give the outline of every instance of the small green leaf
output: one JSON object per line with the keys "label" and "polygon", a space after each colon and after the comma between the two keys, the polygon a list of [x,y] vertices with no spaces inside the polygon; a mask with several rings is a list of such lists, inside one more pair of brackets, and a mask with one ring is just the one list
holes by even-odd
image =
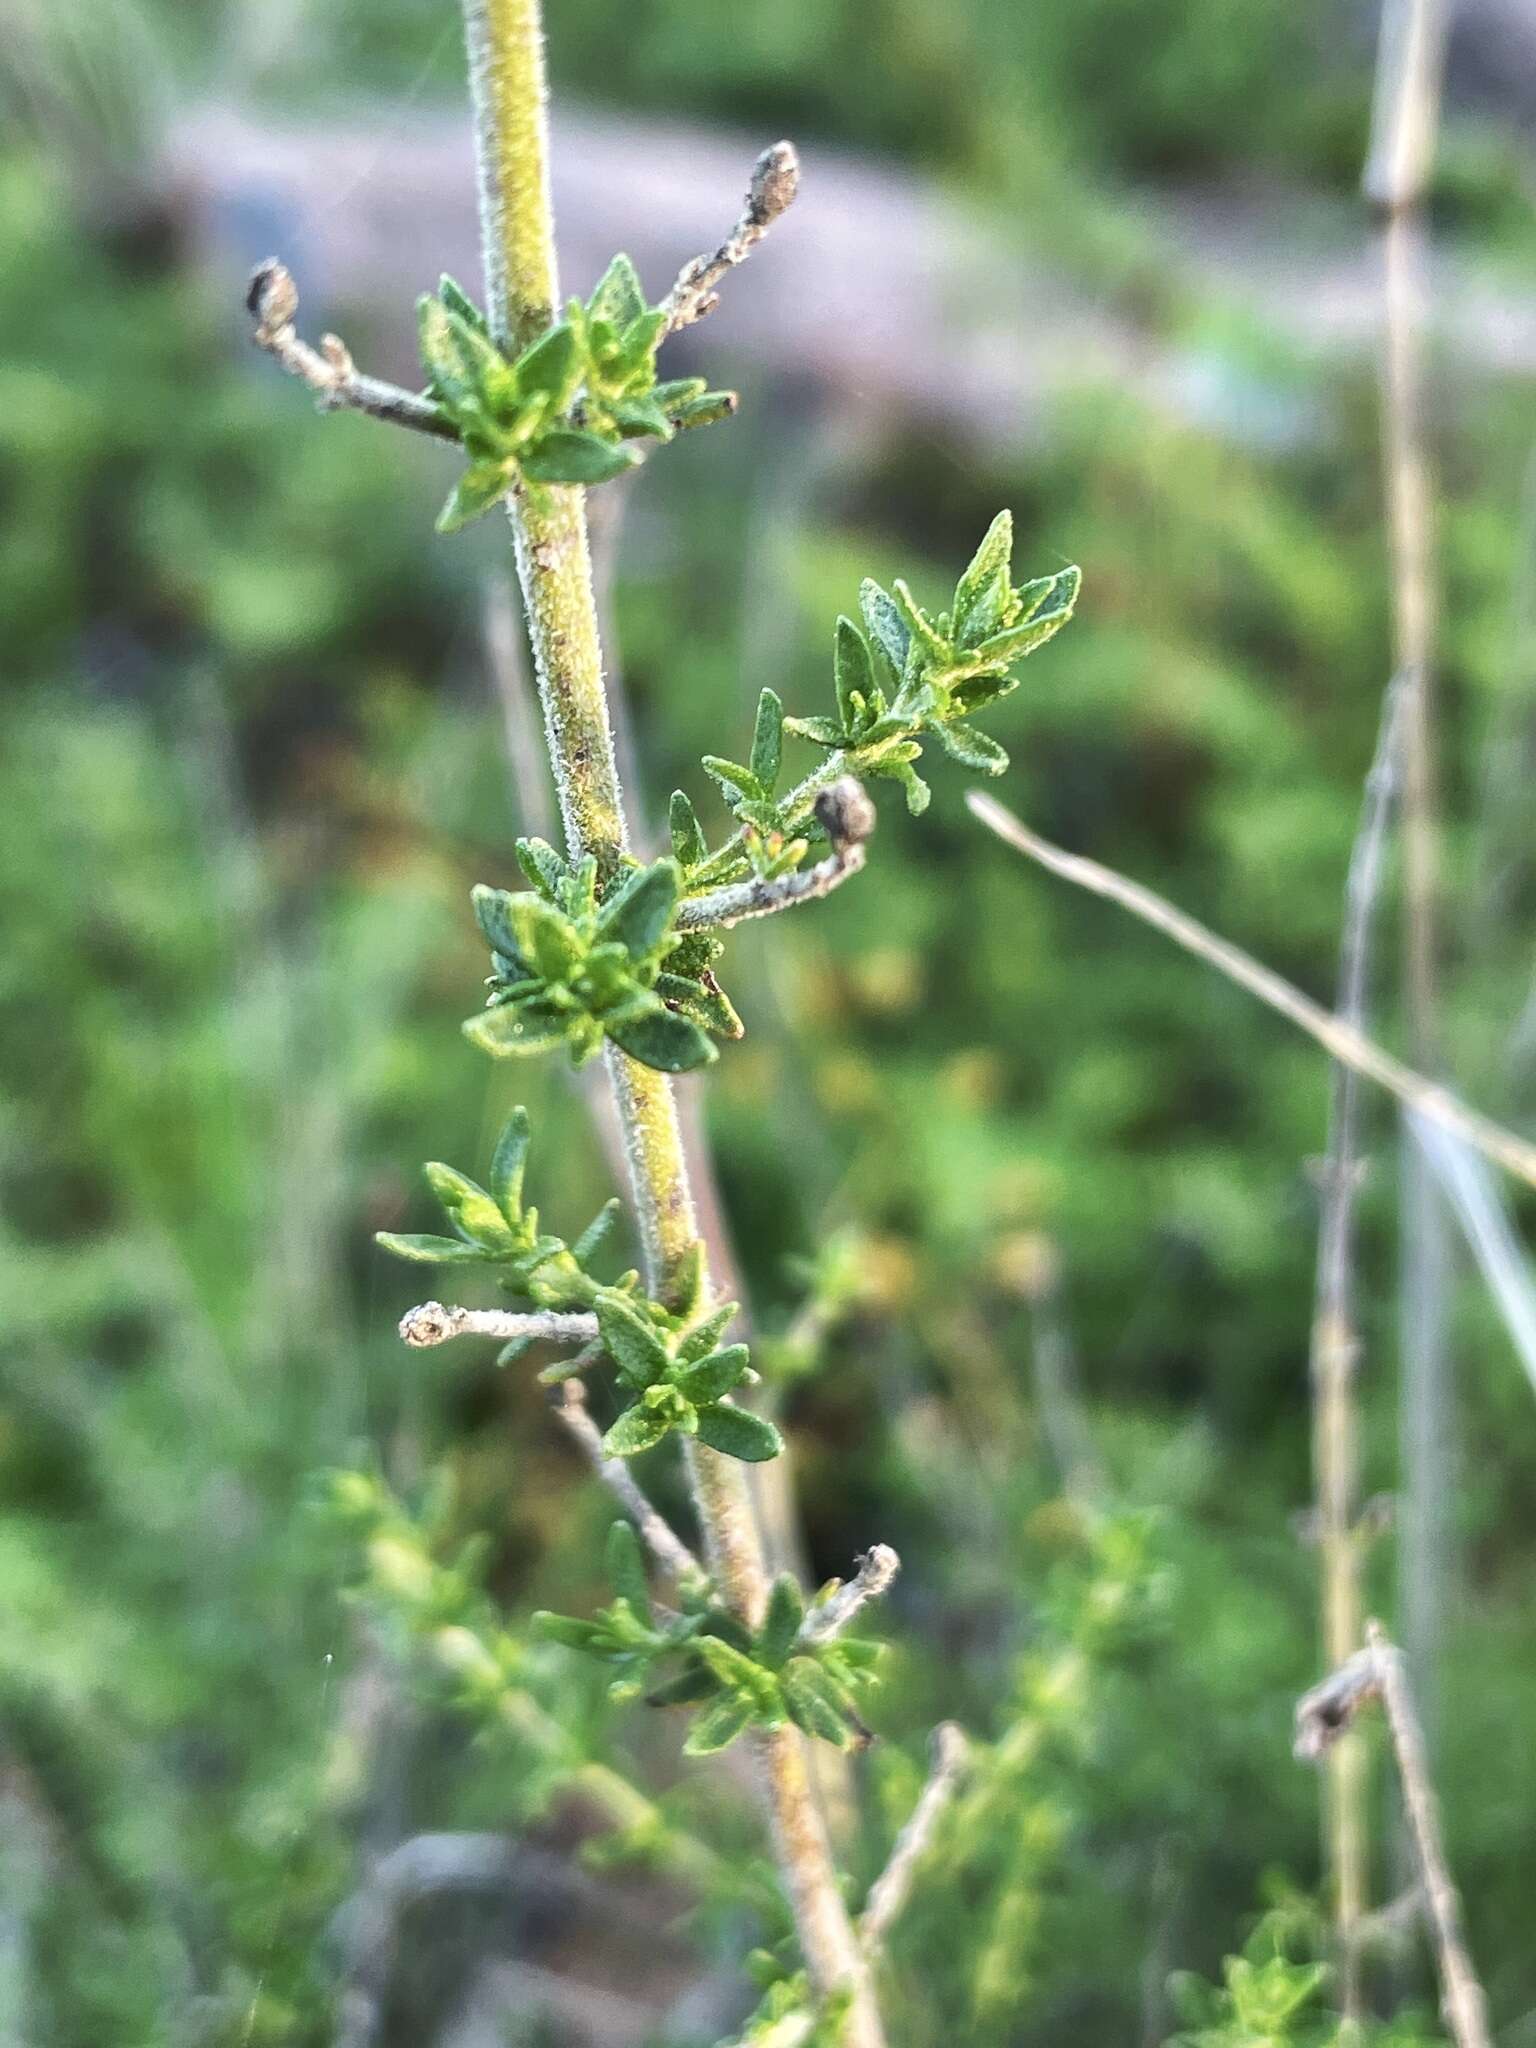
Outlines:
{"label": "small green leaf", "polygon": [[604,1643],[604,1631],[600,1625],[544,1610],[536,1610],[530,1617],[530,1625],[533,1632],[542,1638],[573,1648],[588,1650]]}
{"label": "small green leaf", "polygon": [[656,981],[656,992],[669,1006],[678,1010],[708,1032],[734,1041],[744,1036],[744,1026],[728,995],[708,970],[696,981],[663,970]]}
{"label": "small green leaf", "polygon": [[784,719],[782,701],[771,688],[763,688],[757,708],[750,758],[751,771],[764,795],[771,795],[779,777],[782,755],[782,731]]}
{"label": "small green leaf", "polygon": [[428,294],[418,302],[418,331],[423,364],[434,391],[451,413],[459,413],[467,407],[491,410],[491,397],[507,364],[487,335],[474,321],[449,308],[438,298]]}
{"label": "small green leaf", "polygon": [[704,1304],[707,1275],[706,1248],[701,1238],[696,1238],[688,1247],[676,1264],[670,1292],[670,1302],[674,1318],[685,1323],[697,1315]]}
{"label": "small green leaf", "polygon": [[751,769],[723,757],[707,755],[702,758],[702,767],[720,787],[728,803],[734,805],[746,800],[765,802],[771,793],[764,789]]}
{"label": "small green leaf", "polygon": [[644,1389],[662,1377],[670,1363],[666,1347],[650,1318],[627,1297],[612,1289],[599,1290],[595,1303],[600,1333],[605,1347],[621,1375],[634,1386]]}
{"label": "small green leaf", "polygon": [[911,635],[918,643],[930,664],[943,666],[952,660],[953,650],[919,606],[905,582],[898,578],[893,583],[894,600]]}
{"label": "small green leaf", "polygon": [[519,1105],[513,1109],[498,1139],[490,1170],[490,1191],[510,1224],[519,1223],[522,1215],[522,1191],[525,1165],[531,1140],[531,1121],[525,1107]]}
{"label": "small green leaf", "polygon": [[569,873],[564,860],[549,843],[539,837],[521,837],[516,842],[516,857],[526,877],[536,890],[552,903],[558,903],[561,885]]}
{"label": "small green leaf", "polygon": [[723,1686],[760,1699],[772,1691],[771,1675],[742,1650],[718,1635],[712,1633],[699,1636],[696,1643],[697,1652]]}
{"label": "small green leaf", "polygon": [[584,429],[556,426],[542,435],[521,455],[521,467],[526,475],[540,482],[593,485],[613,479],[636,466],[640,459],[637,452]]}
{"label": "small green leaf", "polygon": [[804,718],[794,717],[785,718],[783,730],[788,734],[808,740],[815,744],[830,748],[841,746],[850,735],[838,721],[827,717],[813,716]]}
{"label": "small green leaf", "polygon": [[616,1594],[627,1601],[637,1617],[648,1626],[653,1623],[647,1572],[639,1540],[631,1524],[620,1519],[611,1525],[606,1548],[606,1570]]}
{"label": "small green leaf", "polygon": [[821,1682],[822,1674],[812,1658],[798,1657],[790,1660],[780,1675],[781,1692],[792,1720],[806,1733],[846,1749],[853,1737],[848,1721],[832,1702]]}
{"label": "small green leaf", "polygon": [[1044,608],[1055,603],[1061,595],[1060,587],[1063,577],[1073,578],[1071,597],[1074,602],[1080,582],[1080,571],[1075,568],[1031,580],[1014,591],[1009,626],[1018,626],[1028,623]]}
{"label": "small green leaf", "polygon": [[762,1662],[777,1671],[789,1656],[805,1619],[804,1599],[800,1588],[792,1573],[782,1573],[776,1577],[770,1595],[763,1624],[758,1637],[757,1652]]}
{"label": "small green leaf", "polygon": [[635,1456],[661,1442],[669,1433],[672,1425],[669,1419],[639,1404],[624,1411],[611,1426],[602,1438],[602,1449],[607,1455],[623,1458]]}
{"label": "small green leaf", "polygon": [[667,409],[686,404],[704,395],[707,382],[701,377],[658,382],[653,389],[651,395],[655,402]]}
{"label": "small green leaf", "polygon": [[483,334],[489,335],[488,323],[482,311],[452,277],[445,273],[440,278],[438,295],[446,308],[454,313],[468,325]]}
{"label": "small green leaf", "polygon": [[440,1162],[428,1162],[424,1169],[426,1179],[455,1227],[470,1240],[494,1252],[511,1252],[515,1247],[512,1234],[497,1202],[476,1183],[454,1169]]}
{"label": "small green leaf", "polygon": [[860,589],[860,606],[868,631],[870,643],[881,652],[898,678],[904,669],[910,636],[893,599],[874,581],[866,579]]}
{"label": "small green leaf", "polygon": [[613,420],[625,437],[652,436],[664,442],[672,440],[674,427],[666,412],[652,397],[631,397],[617,401],[612,408]]}
{"label": "small green leaf", "polygon": [[723,1750],[736,1740],[752,1721],[753,1709],[751,1701],[743,1696],[728,1696],[707,1707],[696,1719],[684,1744],[684,1753],[694,1756],[708,1755]]}
{"label": "small green leaf", "polygon": [[476,920],[491,949],[521,964],[526,964],[511,920],[510,910],[513,899],[509,892],[478,884],[472,889],[472,903]]}
{"label": "small green leaf", "polygon": [[897,781],[902,787],[909,813],[914,816],[920,815],[927,809],[931,796],[931,791],[927,783],[916,772],[909,761],[898,761],[878,766],[875,772]]}
{"label": "small green leaf", "polygon": [[719,1452],[746,1462],[762,1462],[776,1457],[783,1450],[783,1442],[777,1429],[763,1418],[742,1409],[720,1403],[701,1406],[698,1411],[698,1435],[700,1440]]}
{"label": "small green leaf", "polygon": [[394,1255],[411,1261],[424,1263],[461,1264],[483,1262],[493,1255],[481,1247],[466,1243],[459,1239],[427,1234],[403,1234],[380,1232],[375,1234],[375,1242]]}
{"label": "small green leaf", "polygon": [[738,411],[739,399],[735,391],[705,391],[698,396],[667,405],[668,415],[679,432],[709,425],[733,416]]}
{"label": "small green leaf", "polygon": [[1047,587],[1042,599],[1032,607],[1027,618],[982,642],[974,652],[990,663],[1009,664],[1033,652],[1051,638],[1072,616],[1080,589],[1081,571],[1073,566],[1048,579],[1041,579]]}
{"label": "small green leaf", "polygon": [[990,775],[1004,773],[1009,765],[1009,755],[994,739],[966,725],[952,721],[936,723],[928,728],[950,756],[972,770]]}
{"label": "small green leaf", "polygon": [[707,856],[707,843],[693,804],[685,792],[678,790],[673,792],[669,808],[669,828],[674,857],[684,871],[700,864]]}
{"label": "small green leaf", "polygon": [[581,380],[582,367],[576,335],[569,324],[562,322],[552,328],[519,356],[515,366],[519,390],[527,398],[545,398],[551,413],[565,413],[574,399]]}
{"label": "small green leaf", "polygon": [[673,917],[682,881],[676,862],[663,858],[633,872],[600,909],[597,927],[601,939],[617,939],[634,958],[644,958],[659,946]]}
{"label": "small green leaf", "polygon": [[511,482],[510,472],[502,462],[488,461],[471,464],[462,474],[437,516],[436,531],[446,534],[457,531],[492,508],[506,494]]}
{"label": "small green leaf", "polygon": [[622,1207],[621,1199],[614,1197],[608,1200],[593,1220],[570,1246],[570,1251],[578,1266],[585,1267],[589,1259],[607,1237]]}
{"label": "small green leaf", "polygon": [[621,346],[624,356],[631,365],[638,368],[645,366],[653,355],[667,324],[668,314],[662,306],[644,309],[623,325],[621,332]]}
{"label": "small green leaf", "polygon": [[743,1382],[750,1368],[748,1346],[738,1344],[709,1354],[696,1362],[673,1372],[674,1382],[689,1400],[696,1404],[716,1402]]}
{"label": "small green leaf", "polygon": [[569,1034],[565,1026],[524,1019],[516,1005],[504,1004],[484,1011],[465,1021],[461,1028],[465,1037],[493,1057],[527,1056],[545,1052],[562,1044]]}
{"label": "small green leaf", "polygon": [[718,1305],[687,1331],[679,1344],[677,1355],[679,1362],[686,1365],[698,1362],[715,1350],[718,1341],[738,1312],[739,1305],[733,1301]]}
{"label": "small green leaf", "polygon": [[968,648],[1001,628],[1011,596],[1010,569],[1013,542],[1012,515],[1006,510],[998,513],[956,587],[952,617],[955,640]]}
{"label": "small green leaf", "polygon": [[855,731],[860,706],[868,704],[874,688],[874,677],[868,645],[855,623],[845,616],[839,616],[834,645],[834,686],[844,731]]}
{"label": "small green leaf", "polygon": [[622,253],[614,256],[587,302],[589,318],[607,320],[618,333],[646,314],[647,307],[643,289],[634,265],[628,256]]}
{"label": "small green leaf", "polygon": [[620,1021],[606,1022],[607,1034],[626,1052],[644,1065],[669,1073],[685,1072],[710,1063],[718,1056],[713,1044],[698,1024],[657,1002],[656,1008]]}
{"label": "small green leaf", "polygon": [[565,915],[538,895],[523,892],[508,899],[505,916],[516,939],[518,953],[543,980],[559,982],[571,975],[582,960],[584,948],[574,925]]}

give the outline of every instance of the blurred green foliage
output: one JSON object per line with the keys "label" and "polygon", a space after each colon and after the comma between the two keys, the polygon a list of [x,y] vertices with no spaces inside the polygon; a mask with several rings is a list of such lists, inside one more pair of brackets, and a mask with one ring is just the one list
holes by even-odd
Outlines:
{"label": "blurred green foliage", "polygon": [[[418,1829],[544,1827],[563,1843],[595,1805],[591,1860],[666,1873],[703,1958],[763,1947],[782,1985],[795,1963],[730,1776],[678,1764],[672,1716],[608,1701],[603,1673],[526,1628],[535,1607],[594,1612],[606,1503],[584,1487],[527,1368],[401,1350],[391,1323],[413,1297],[370,1233],[431,1226],[408,1172],[424,1153],[484,1160],[511,1093],[455,1036],[484,955],[466,908],[474,879],[513,881],[517,829],[474,629],[482,576],[506,571],[493,521],[452,545],[429,538],[442,464],[359,419],[326,420],[239,351],[235,316],[190,269],[173,211],[108,217],[36,154],[0,159],[0,599],[7,685],[0,699],[0,1927],[0,2037],[61,2047],[330,2041],[345,1903],[377,1849]],[[977,1765],[890,1948],[897,2039],[982,2042],[1251,2037],[1294,1990],[1292,2040],[1326,2024],[1306,1943],[1247,1933],[1273,1868],[1315,1883],[1315,1783],[1289,1759],[1290,1698],[1316,1674],[1313,1561],[1293,1522],[1308,1498],[1305,1355],[1325,1077],[1313,1052],[1106,908],[1055,893],[975,832],[947,775],[919,825],[887,807],[870,870],[831,901],[737,942],[752,1036],[714,1069],[708,1113],[776,1416],[791,1446],[813,1577],[840,1572],[874,1533],[901,1550],[893,1680],[877,1698],[848,1859],[868,1879],[917,1795],[926,1729],[954,1716],[978,1738]],[[614,603],[653,850],[665,794],[770,685],[821,702],[830,624],[867,568],[939,606],[997,503],[1015,506],[1021,559],[1086,564],[1079,620],[995,714],[1015,800],[1042,829],[1136,872],[1319,993],[1330,989],[1343,874],[1384,678],[1387,639],[1371,381],[1188,316],[1159,339],[1201,354],[1240,396],[1229,435],[1117,390],[1063,393],[1037,446],[975,457],[902,432],[830,477],[818,450],[836,403],[806,420],[758,390],[729,434],[690,438],[640,481]],[[571,0],[551,22],[564,83],[901,152],[992,195],[1046,193],[1080,177],[1265,164],[1340,182],[1358,150],[1364,62],[1323,49],[1312,9],[795,3],[743,15],[646,0],[615,40],[593,0]],[[1455,379],[1439,404],[1454,1068],[1488,1108],[1528,1116],[1529,760],[1530,627],[1509,597],[1524,555],[1529,386]],[[1438,1755],[1453,1848],[1497,2016],[1536,2004],[1528,1942],[1532,1575],[1531,1400],[1486,1302],[1469,1283],[1455,1304],[1465,1388],[1460,1597],[1444,1664]],[[459,70],[438,10],[371,0],[307,30],[305,79],[364,86]],[[1370,1486],[1393,1482],[1390,1134],[1377,1115],[1363,1263]],[[572,1227],[608,1189],[581,1102],[552,1075],[515,1075],[550,1142],[540,1206]],[[1089,1463],[1073,1466],[1039,1347],[1060,1319],[1081,1364],[1066,1406]],[[1280,446],[1239,431],[1245,393],[1298,406],[1303,427]],[[316,1474],[373,1458],[378,1490],[317,1512]],[[1447,190],[1474,226],[1499,215],[1504,160]],[[175,12],[189,69],[228,26],[216,8]],[[538,1709],[488,1741],[485,1705],[512,1690]],[[1162,1986],[1179,1969],[1226,1985],[1176,2012]],[[639,1765],[668,1786],[654,1806],[625,1799]],[[1380,1798],[1378,1897],[1391,1885],[1386,1798]],[[1373,1596],[1389,1597],[1390,1545],[1372,1556]],[[680,1517],[663,1451],[648,1481]]]}

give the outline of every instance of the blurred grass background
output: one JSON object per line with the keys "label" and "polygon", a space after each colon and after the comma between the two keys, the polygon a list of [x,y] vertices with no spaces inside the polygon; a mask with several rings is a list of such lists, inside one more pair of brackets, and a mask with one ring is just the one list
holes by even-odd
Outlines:
{"label": "blurred grass background", "polygon": [[[460,117],[457,12],[444,0],[37,2],[20,8],[0,74],[0,2038],[47,2046],[330,2040],[348,1900],[393,1845],[428,1831],[512,1829],[567,1863],[580,1819],[512,1760],[469,1749],[344,1604],[345,1548],[309,1505],[327,1467],[373,1460],[406,1497],[447,1474],[449,1523],[493,1535],[490,1585],[512,1614],[599,1598],[595,1537],[606,1522],[537,1391],[487,1358],[406,1354],[393,1336],[412,1281],[371,1244],[376,1227],[420,1227],[417,1161],[474,1167],[513,1099],[535,1110],[539,1205],[563,1228],[609,1190],[584,1101],[559,1073],[505,1075],[461,1045],[456,1025],[483,970],[466,891],[504,878],[549,792],[530,769],[502,534],[431,534],[443,463],[368,421],[318,420],[246,346],[236,287],[277,226],[345,243],[349,209],[389,187],[397,142]],[[939,1881],[911,1913],[895,1955],[902,2040],[1158,2042],[1170,1970],[1212,1969],[1277,1885],[1317,1884],[1315,1781],[1288,1759],[1295,1691],[1317,1674],[1305,1359],[1327,1074],[1312,1049],[1104,907],[1065,895],[984,840],[941,770],[929,815],[887,805],[867,875],[824,907],[734,940],[742,1047],[718,1065],[704,1111],[742,1279],[776,1367],[814,1578],[878,1536],[901,1550],[896,1675],[881,1704],[871,1811],[900,1818],[933,1720],[999,1739],[1001,1760]],[[1139,875],[1326,998],[1345,869],[1390,657],[1372,352],[1370,227],[1352,197],[1365,146],[1375,13],[1316,0],[550,0],[551,61],[572,157],[653,123],[669,171],[789,132],[817,160],[967,221],[1030,297],[995,382],[950,355],[965,305],[925,301],[887,388],[833,349],[803,359],[726,325],[718,374],[744,412],[646,467],[601,538],[636,781],[650,832],[703,749],[736,750],[770,681],[793,712],[828,698],[831,625],[864,574],[907,573],[921,595],[961,565],[1000,503],[1029,574],[1077,559],[1086,569],[1079,617],[993,721],[1015,760],[1003,793],[1043,831]],[[1466,8],[1453,45],[1447,134],[1431,212],[1448,312],[1432,375],[1441,568],[1446,592],[1440,727],[1446,810],[1447,1041],[1457,1084],[1491,1113],[1531,1114],[1535,46],[1508,12]],[[1429,1677],[1454,1860],[1509,2047],[1536,2039],[1531,1958],[1536,1410],[1506,1332],[1464,1273],[1455,1296],[1454,1599]],[[376,2039],[695,2040],[731,2011],[688,2004],[695,1955],[739,1953],[740,1914],[709,1918],[617,2011],[600,1999],[601,1916],[589,1940],[506,1911],[413,1920],[376,2015]],[[1361,1274],[1370,1491],[1396,1485],[1394,1131],[1378,1105]],[[274,213],[188,139],[234,117],[320,141],[337,122],[374,139],[352,184]],[[665,1753],[666,1737],[600,1713],[590,1679],[562,1672],[562,1711],[595,1753]],[[388,352],[403,304],[320,285],[314,320]],[[553,2008],[526,1972],[485,2022],[475,1989],[493,1963],[538,1958],[589,2002]],[[1085,1438],[1101,1513],[1075,1507],[1061,1423]],[[441,266],[427,232],[394,252],[428,286]],[[1372,1598],[1391,1607],[1392,1541],[1375,1547]],[[1389,1818],[1379,1828],[1378,1897],[1394,1887]]]}

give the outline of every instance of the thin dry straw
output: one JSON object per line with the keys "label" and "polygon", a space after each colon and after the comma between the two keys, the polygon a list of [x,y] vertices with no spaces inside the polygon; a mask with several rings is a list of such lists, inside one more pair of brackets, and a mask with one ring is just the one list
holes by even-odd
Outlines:
{"label": "thin dry straw", "polygon": [[1458,1097],[1395,1058],[1353,1026],[1304,995],[1290,983],[1147,888],[1086,857],[1070,854],[1031,831],[1012,813],[984,793],[972,791],[966,799],[974,815],[1011,846],[1061,878],[1130,912],[1245,989],[1313,1038],[1335,1058],[1386,1089],[1416,1114],[1465,1140],[1528,1185],[1536,1188],[1536,1147],[1464,1103]]}

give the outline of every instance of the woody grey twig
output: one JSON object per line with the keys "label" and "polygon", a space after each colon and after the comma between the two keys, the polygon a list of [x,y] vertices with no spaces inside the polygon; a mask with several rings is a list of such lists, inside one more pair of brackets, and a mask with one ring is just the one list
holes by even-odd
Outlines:
{"label": "woody grey twig", "polygon": [[917,1868],[929,1848],[938,1824],[951,1799],[968,1762],[969,1745],[963,1730],[955,1723],[942,1723],[934,1732],[931,1746],[932,1772],[910,1818],[898,1836],[887,1865],[871,1889],[859,1925],[859,1937],[867,1955],[875,1959],[890,1928],[905,1905]]}
{"label": "woody grey twig", "polygon": [[335,334],[323,334],[318,351],[299,337],[295,323],[300,298],[292,275],[277,258],[269,258],[254,269],[247,291],[246,305],[255,322],[252,338],[256,345],[271,354],[284,370],[302,380],[314,393],[321,410],[351,409],[444,440],[457,441],[456,429],[429,399],[358,372],[344,343]]}
{"label": "woody grey twig", "polygon": [[692,1551],[682,1542],[640,1489],[625,1461],[607,1456],[602,1449],[601,1435],[588,1410],[583,1387],[575,1380],[564,1382],[554,1411],[629,1516],[660,1567],[675,1578],[702,1574],[702,1567]]}
{"label": "woody grey twig", "polygon": [[596,1315],[586,1313],[545,1311],[528,1313],[470,1309],[429,1301],[409,1310],[398,1326],[403,1341],[414,1348],[430,1348],[463,1335],[481,1335],[507,1341],[521,1339],[584,1343],[599,1336]]}
{"label": "woody grey twig", "polygon": [[1040,837],[996,801],[975,790],[966,797],[971,812],[1009,844],[1061,878],[1122,907],[1227,977],[1311,1036],[1333,1056],[1389,1091],[1411,1110],[1465,1139],[1517,1178],[1536,1188],[1536,1146],[1465,1104],[1448,1089],[1427,1079],[1230,942],[1223,940],[1151,890],[1086,857],[1074,855]]}
{"label": "woody grey twig", "polygon": [[767,148],[755,162],[741,217],[730,234],[712,254],[695,257],[682,269],[665,303],[668,319],[665,332],[671,334],[704,318],[719,305],[715,287],[728,272],[746,259],[773,223],[795,199],[799,181],[799,159],[793,144],[784,139]]}
{"label": "woody grey twig", "polygon": [[[1313,1458],[1317,1512],[1324,1652],[1331,1666],[1341,1665],[1360,1637],[1359,1420],[1355,1389],[1359,1350],[1354,1294],[1356,1206],[1365,1164],[1360,1147],[1360,1077],[1348,1065],[1334,1063],[1326,1154],[1321,1187],[1315,1293],[1309,1361],[1313,1401]],[[1341,1020],[1358,1031],[1365,1028],[1371,934],[1395,792],[1405,689],[1399,678],[1390,683],[1349,866],[1336,1005]],[[1345,2021],[1358,2021],[1362,2011],[1358,1929],[1367,1909],[1366,1758],[1359,1739],[1345,1738],[1328,1758],[1324,1788],[1325,1850],[1338,1949],[1338,1999]]]}
{"label": "woody grey twig", "polygon": [[1296,1754],[1314,1761],[1345,1733],[1364,1705],[1379,1700],[1385,1713],[1440,1976],[1442,2013],[1457,2048],[1489,2048],[1490,2039],[1484,1994],[1471,1959],[1462,1921],[1460,1900],[1446,1857],[1438,1801],[1430,1775],[1426,1745],[1401,1652],[1377,1620],[1367,1623],[1367,1646],[1301,1699],[1296,1708]]}

